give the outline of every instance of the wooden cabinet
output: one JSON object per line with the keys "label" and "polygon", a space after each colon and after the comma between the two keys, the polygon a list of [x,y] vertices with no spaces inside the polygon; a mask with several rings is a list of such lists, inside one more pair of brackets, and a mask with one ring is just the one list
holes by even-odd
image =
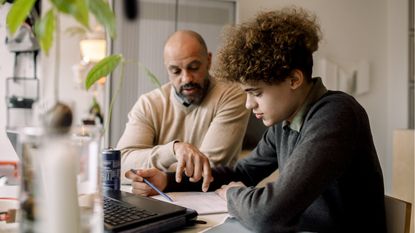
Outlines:
{"label": "wooden cabinet", "polygon": [[[408,129],[399,129],[394,131],[393,152],[393,161],[392,184],[392,196],[396,197],[405,201],[412,203],[412,207],[414,204],[414,130]],[[412,218],[411,228],[410,232],[414,233],[414,218]],[[412,216],[414,216],[414,208],[412,208]]]}

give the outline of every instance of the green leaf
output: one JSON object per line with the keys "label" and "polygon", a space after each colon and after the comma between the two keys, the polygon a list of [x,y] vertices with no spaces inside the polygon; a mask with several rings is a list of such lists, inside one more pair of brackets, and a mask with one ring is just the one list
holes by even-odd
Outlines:
{"label": "green leaf", "polygon": [[90,110],[91,111],[95,112],[96,113],[101,113],[101,108],[98,102],[95,97],[94,95],[93,100],[93,102],[91,107]]}
{"label": "green leaf", "polygon": [[97,81],[103,77],[107,76],[108,75],[115,70],[115,69],[122,60],[122,55],[118,54],[116,55],[112,55],[107,57],[103,59],[99,62],[93,67],[92,67],[87,76],[85,83],[85,87],[87,90]]}
{"label": "green leaf", "polygon": [[109,5],[106,1],[102,0],[87,0],[88,7],[99,23],[101,23],[107,30],[109,34],[112,38],[115,38],[116,33],[115,26],[115,16]]}
{"label": "green leaf", "polygon": [[6,1],[7,0],[0,0],[0,4],[3,5]]}
{"label": "green leaf", "polygon": [[145,73],[146,73],[147,76],[153,84],[160,88],[161,86],[161,84],[159,80],[150,70],[150,69],[146,68],[148,67],[143,64],[144,63],[138,62],[139,67],[143,68]]}
{"label": "green leaf", "polygon": [[50,0],[51,3],[61,12],[68,14],[70,14],[72,7],[73,9],[75,5],[77,0]]}
{"label": "green leaf", "polygon": [[83,25],[88,28],[89,26],[89,20],[88,9],[85,0],[50,0],[55,7],[61,12],[68,14],[75,18],[77,21]]}
{"label": "green leaf", "polygon": [[6,23],[11,35],[13,35],[25,20],[29,14],[36,0],[16,0],[12,6],[7,16]]}
{"label": "green leaf", "polygon": [[41,47],[44,52],[48,55],[49,50],[51,47],[53,42],[56,23],[56,20],[55,15],[53,9],[51,9],[40,19],[41,20],[36,22],[35,28],[35,32]]}
{"label": "green leaf", "polygon": [[89,28],[89,15],[88,8],[86,4],[85,0],[79,0],[77,1],[76,2],[76,7],[73,14],[76,20],[86,27]]}
{"label": "green leaf", "polygon": [[144,67],[144,69],[148,77],[149,77],[153,84],[154,84],[158,87],[161,87],[161,84],[158,78],[146,67]]}

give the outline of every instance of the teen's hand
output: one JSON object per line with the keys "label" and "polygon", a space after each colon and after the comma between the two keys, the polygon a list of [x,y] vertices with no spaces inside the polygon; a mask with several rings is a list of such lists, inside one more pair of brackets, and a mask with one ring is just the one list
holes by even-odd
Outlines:
{"label": "teen's hand", "polygon": [[143,178],[145,178],[160,190],[162,191],[166,188],[167,184],[167,174],[155,168],[149,168],[151,169],[147,169],[129,170],[125,175],[127,178],[132,180],[132,192],[135,194],[146,196],[158,195],[157,191],[156,191],[144,182]]}
{"label": "teen's hand", "polygon": [[180,183],[182,179],[182,174],[184,170],[185,175],[188,176],[191,182],[197,182],[203,177],[202,191],[206,192],[208,189],[210,184],[213,180],[211,173],[211,169],[209,159],[201,152],[194,146],[190,144],[182,142],[177,142],[173,145],[177,161],[176,174],[176,182]]}
{"label": "teen's hand", "polygon": [[241,182],[231,182],[227,185],[222,185],[221,188],[218,189],[214,192],[216,193],[223,199],[226,201],[227,201],[227,199],[226,194],[229,188],[236,187],[247,187]]}

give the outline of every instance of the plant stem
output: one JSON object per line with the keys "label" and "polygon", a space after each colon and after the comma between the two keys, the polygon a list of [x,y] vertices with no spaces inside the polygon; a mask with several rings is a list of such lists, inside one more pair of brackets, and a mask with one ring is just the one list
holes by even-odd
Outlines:
{"label": "plant stem", "polygon": [[118,85],[111,99],[110,105],[108,111],[108,118],[105,124],[104,131],[104,132],[109,129],[109,125],[111,121],[113,106],[120,91],[123,85],[124,80],[125,64],[124,62],[121,62],[121,70],[120,79],[118,83]]}
{"label": "plant stem", "polygon": [[55,61],[54,78],[54,91],[53,96],[55,103],[57,103],[59,98],[59,77],[58,79],[60,68],[60,25],[59,14],[56,14],[56,38],[55,57]]}

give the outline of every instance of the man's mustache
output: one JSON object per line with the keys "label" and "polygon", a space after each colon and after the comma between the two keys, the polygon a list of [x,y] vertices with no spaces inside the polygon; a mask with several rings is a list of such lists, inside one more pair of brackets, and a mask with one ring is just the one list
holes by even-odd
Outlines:
{"label": "man's mustache", "polygon": [[199,84],[195,83],[189,83],[182,85],[180,88],[180,92],[181,92],[186,89],[196,88],[197,89],[202,89],[202,88]]}

